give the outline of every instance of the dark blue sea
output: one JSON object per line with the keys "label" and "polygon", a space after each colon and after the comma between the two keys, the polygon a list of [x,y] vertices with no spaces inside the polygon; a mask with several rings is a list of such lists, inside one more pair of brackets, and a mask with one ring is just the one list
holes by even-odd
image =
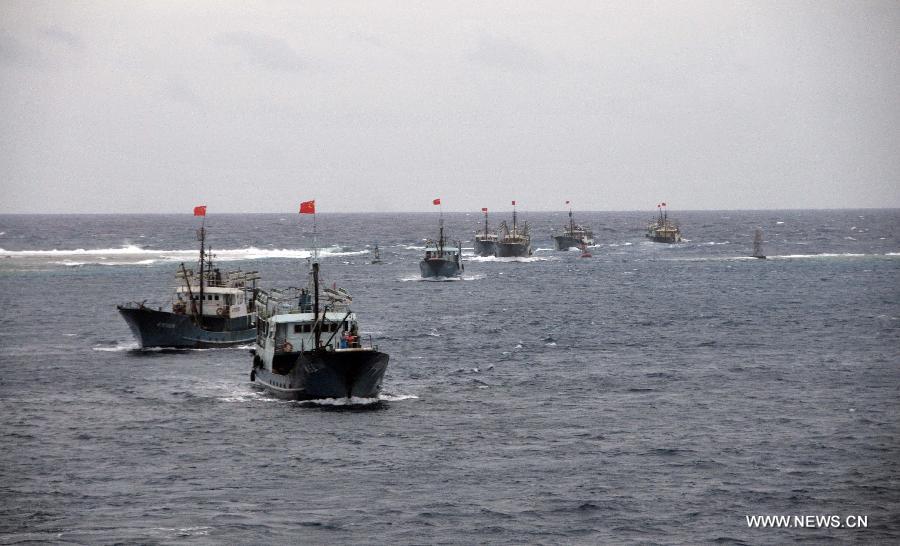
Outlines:
{"label": "dark blue sea", "polygon": [[[550,230],[565,223],[566,213],[519,213],[531,225],[536,253],[526,261],[467,258],[462,281],[422,282],[417,269],[425,238],[436,236],[436,214],[319,214],[323,277],[351,291],[364,330],[391,358],[381,399],[362,406],[336,400],[307,403],[276,401],[250,383],[251,348],[140,352],[115,306],[132,300],[165,306],[171,301],[176,266],[196,260],[198,219],[188,215],[0,215],[0,543],[514,544],[897,543],[900,539],[900,210],[838,210],[828,211],[672,212],[687,240],[678,246],[648,242],[642,234],[650,213],[581,212],[575,218],[596,230],[593,258],[551,250]],[[296,214],[220,215],[210,209],[208,240],[223,269],[259,270],[263,288],[304,285],[312,222]],[[749,528],[746,517],[756,515],[867,516],[866,528]],[[447,228],[469,248],[481,216],[445,213]],[[762,228],[768,260],[749,259],[754,229]],[[381,247],[384,265],[369,264],[375,243]]]}

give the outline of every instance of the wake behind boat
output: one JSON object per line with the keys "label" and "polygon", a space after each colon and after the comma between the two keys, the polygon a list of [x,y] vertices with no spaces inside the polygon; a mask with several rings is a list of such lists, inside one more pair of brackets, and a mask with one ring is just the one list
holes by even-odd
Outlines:
{"label": "wake behind boat", "polygon": [[117,308],[142,348],[204,348],[227,347],[250,343],[255,337],[254,295],[257,272],[230,271],[222,272],[213,264],[213,254],[205,248],[205,224],[206,206],[194,208],[194,215],[204,217],[204,222],[198,232],[200,243],[199,274],[185,267],[182,263],[176,275],[178,282],[175,291],[175,298],[170,311],[164,311],[161,306],[154,309],[142,303],[118,305]]}
{"label": "wake behind boat", "polygon": [[390,356],[380,351],[370,340],[368,346],[364,346],[360,339],[357,316],[350,308],[352,298],[348,292],[335,286],[320,291],[320,268],[317,258],[311,265],[308,288],[264,291],[259,292],[258,325],[250,379],[261,385],[270,393],[279,398],[295,400],[308,400],[342,398],[374,398],[378,396]]}

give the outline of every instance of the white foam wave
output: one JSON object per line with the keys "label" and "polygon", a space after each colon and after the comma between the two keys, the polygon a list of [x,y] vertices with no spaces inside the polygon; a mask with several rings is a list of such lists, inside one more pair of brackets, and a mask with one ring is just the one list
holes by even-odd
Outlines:
{"label": "white foam wave", "polygon": [[822,253],[820,254],[803,254],[785,255],[769,256],[770,259],[799,259],[822,258],[836,258],[859,257],[863,257],[867,256],[866,254],[852,253]]}
{"label": "white foam wave", "polygon": [[[64,258],[63,260],[50,262],[57,265],[78,266],[91,264],[110,265],[148,265],[159,261],[166,262],[190,261],[197,256],[197,250],[181,250],[177,249],[167,250],[147,249],[134,245],[127,245],[119,248],[52,250],[25,250],[15,251],[0,249],[0,256],[15,258]],[[222,262],[279,258],[284,259],[305,259],[313,255],[309,249],[262,249],[251,246],[246,248],[232,249],[214,249],[215,260]],[[369,254],[369,250],[346,250],[336,246],[319,250],[322,257],[348,256]],[[125,259],[129,257],[138,259],[131,260]]]}
{"label": "white foam wave", "polygon": [[370,398],[363,397],[333,398],[320,399],[301,401],[297,403],[304,405],[331,406],[365,406],[387,401],[391,402],[418,399],[418,396],[412,395],[381,393],[379,396]]}
{"label": "white foam wave", "polygon": [[487,256],[483,257],[480,256],[476,257],[467,258],[467,261],[480,262],[494,262],[511,263],[515,262],[520,263],[528,263],[544,261],[549,261],[557,259],[553,257],[538,257],[534,256],[528,257],[501,257]]}
{"label": "white foam wave", "polygon": [[111,347],[105,346],[98,346],[92,347],[92,350],[100,352],[117,352],[132,351],[140,349],[138,342],[129,342],[127,343],[120,343],[116,345]]}

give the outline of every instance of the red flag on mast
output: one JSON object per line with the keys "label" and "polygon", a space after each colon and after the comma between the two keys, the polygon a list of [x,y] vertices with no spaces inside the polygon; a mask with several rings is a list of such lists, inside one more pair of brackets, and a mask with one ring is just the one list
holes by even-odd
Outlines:
{"label": "red flag on mast", "polygon": [[315,214],[315,200],[301,202],[299,212],[301,214]]}
{"label": "red flag on mast", "polygon": [[433,205],[440,205],[441,203],[441,199],[439,198],[433,200]]}
{"label": "red flag on mast", "polygon": [[571,201],[567,200],[565,202],[566,205],[570,204],[570,202]]}
{"label": "red flag on mast", "polygon": [[512,200],[512,205],[514,206],[516,205],[516,201],[514,200]]}
{"label": "red flag on mast", "polygon": [[206,212],[206,205],[201,205],[203,206],[195,206],[193,210],[193,215],[196,216],[204,216],[205,218]]}
{"label": "red flag on mast", "polygon": [[661,203],[661,206],[665,207],[667,206],[665,202]]}
{"label": "red flag on mast", "polygon": [[482,212],[488,212],[488,208],[484,207],[481,208]]}

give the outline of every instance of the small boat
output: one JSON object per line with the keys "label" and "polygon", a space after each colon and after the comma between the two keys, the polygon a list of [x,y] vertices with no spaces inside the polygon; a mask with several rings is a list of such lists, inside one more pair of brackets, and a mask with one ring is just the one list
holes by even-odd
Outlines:
{"label": "small boat", "polygon": [[767,259],[767,256],[763,252],[762,248],[763,238],[761,229],[756,229],[754,235],[752,257],[759,259]]}
{"label": "small boat", "polygon": [[658,211],[658,216],[652,219],[648,225],[647,232],[645,236],[655,242],[672,244],[681,242],[682,240],[680,229],[677,224],[668,220],[666,203],[661,203],[657,205]]}
{"label": "small boat", "polygon": [[383,262],[381,259],[380,250],[377,244],[374,246],[373,253],[373,257],[370,263],[373,264],[382,264]]}
{"label": "small boat", "polygon": [[495,255],[495,246],[498,238],[497,234],[490,231],[488,221],[488,208],[482,208],[482,212],[484,213],[484,230],[476,233],[474,247],[474,252],[477,256],[486,257]]}
{"label": "small boat", "polygon": [[[424,258],[420,263],[420,270],[422,278],[446,278],[461,277],[464,267],[461,260],[462,252],[461,242],[457,241],[455,249],[448,245],[448,240],[445,234],[442,210],[439,220],[439,238],[435,241],[429,239],[426,243],[426,250]],[[440,205],[440,199],[436,199],[432,202],[436,205]]]}
{"label": "small boat", "polygon": [[338,399],[359,398],[372,399],[379,395],[390,355],[380,351],[370,338],[367,345],[360,338],[357,314],[350,309],[352,298],[347,291],[334,285],[330,288],[320,289],[320,267],[316,253],[310,268],[307,288],[259,291],[258,308],[258,323],[250,379],[278,398],[298,400]]}
{"label": "small boat", "polygon": [[[571,248],[581,248],[581,245],[591,246],[594,244],[593,233],[590,228],[575,224],[572,210],[570,205],[568,216],[569,216],[569,224],[564,227],[562,234],[552,236],[557,250],[562,251],[567,251]],[[566,205],[571,204],[567,200]]]}
{"label": "small boat", "polygon": [[214,265],[212,252],[205,247],[206,239],[205,219],[206,207],[195,207],[194,216],[204,216],[204,221],[197,233],[200,243],[199,274],[188,268],[182,263],[176,275],[175,299],[170,311],[146,306],[145,302],[121,305],[116,307],[142,348],[204,348],[227,347],[251,343],[256,336],[255,306],[256,282],[259,278],[256,271],[222,271]]}
{"label": "small boat", "polygon": [[520,228],[517,223],[516,201],[512,201],[513,208],[512,225],[511,229],[505,220],[500,225],[500,235],[495,244],[495,251],[494,255],[497,257],[529,257],[533,253],[528,225],[526,221]]}
{"label": "small boat", "polygon": [[587,247],[583,242],[580,247],[581,249],[581,253],[580,257],[583,258],[588,258],[592,257],[592,254],[588,251]]}

